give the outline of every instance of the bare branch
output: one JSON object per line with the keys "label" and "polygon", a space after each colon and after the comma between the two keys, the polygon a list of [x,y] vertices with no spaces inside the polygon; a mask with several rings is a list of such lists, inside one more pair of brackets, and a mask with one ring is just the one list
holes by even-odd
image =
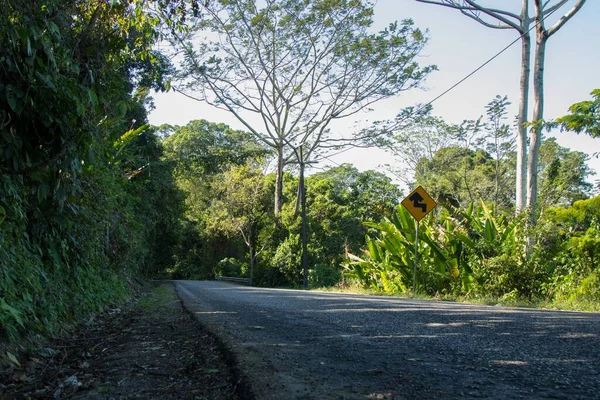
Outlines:
{"label": "bare branch", "polygon": [[574,6],[555,23],[548,31],[548,38],[554,34],[570,19],[580,10],[586,1],[587,0],[579,0]]}
{"label": "bare branch", "polygon": [[[464,14],[486,26],[497,29],[506,29],[509,27],[517,30],[521,32],[521,17],[518,15],[508,11],[483,6],[472,0],[416,0],[417,2],[438,5],[459,10]],[[477,13],[479,12],[483,13],[499,21],[506,25],[495,25],[483,20]]]}
{"label": "bare branch", "polygon": [[551,0],[547,0],[546,3],[543,4],[541,9],[542,9],[544,15],[546,15],[550,14],[554,12],[559,8],[566,4],[569,0],[561,0],[551,7],[547,8],[548,6],[551,2]]}

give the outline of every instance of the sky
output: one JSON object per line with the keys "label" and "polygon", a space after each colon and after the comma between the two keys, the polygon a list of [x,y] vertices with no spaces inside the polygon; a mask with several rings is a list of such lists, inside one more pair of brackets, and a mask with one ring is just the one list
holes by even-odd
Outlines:
{"label": "sky", "polygon": [[[371,113],[360,114],[360,121],[347,121],[334,127],[341,130],[370,125],[370,121],[393,118],[403,107],[419,103],[427,103],[467,75],[518,37],[515,30],[500,30],[487,28],[449,8],[419,3],[414,0],[377,0],[374,12],[374,29],[378,30],[397,20],[412,18],[418,28],[429,30],[429,41],[418,60],[422,65],[435,64],[439,69],[427,78],[423,90],[412,90],[374,105]],[[590,92],[600,86],[600,0],[588,0],[581,10],[548,40],[545,71],[545,119],[549,120],[564,115],[573,103],[590,99]],[[520,43],[518,42],[483,69],[434,103],[433,114],[455,123],[468,119],[475,119],[485,113],[485,106],[497,95],[507,95],[512,104],[508,111],[512,116],[517,114],[520,68]],[[175,92],[154,94],[155,109],[148,115],[152,125],[165,124],[184,125],[191,120],[200,119],[226,123],[237,129],[243,129],[242,124],[227,112],[187,98]],[[361,170],[372,169],[386,173],[385,164],[394,165],[401,162],[380,149],[352,149],[319,164],[320,168],[349,162]],[[594,179],[600,179],[600,159],[592,155],[600,151],[600,140],[569,132],[550,132],[547,136],[556,137],[559,144],[571,149],[584,152],[592,156],[588,165],[599,174]],[[487,0],[480,3],[519,12],[520,0]],[[549,18],[546,23],[548,27],[574,4],[576,0],[570,0],[567,5]]]}

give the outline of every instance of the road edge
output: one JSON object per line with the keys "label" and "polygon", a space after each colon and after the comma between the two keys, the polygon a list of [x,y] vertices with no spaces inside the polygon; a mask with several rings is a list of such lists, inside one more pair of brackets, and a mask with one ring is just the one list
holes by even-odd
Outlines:
{"label": "road edge", "polygon": [[174,288],[178,298],[184,311],[190,315],[215,342],[217,345],[217,351],[219,352],[228,368],[231,376],[233,377],[232,384],[234,388],[233,395],[240,399],[249,400],[256,400],[256,395],[255,395],[249,378],[244,374],[239,366],[239,361],[233,350],[229,348],[221,338],[206,324],[201,321],[186,305],[186,303],[179,290],[178,285],[171,280],[170,283]]}

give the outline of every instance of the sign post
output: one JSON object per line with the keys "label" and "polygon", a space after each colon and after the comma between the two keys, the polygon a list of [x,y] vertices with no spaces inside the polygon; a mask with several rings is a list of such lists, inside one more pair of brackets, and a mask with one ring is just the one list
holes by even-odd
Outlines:
{"label": "sign post", "polygon": [[417,275],[418,255],[418,250],[419,228],[419,222],[417,219],[416,223],[415,234],[415,247],[414,256],[413,277],[413,297],[416,296],[416,284],[417,278],[416,273]]}
{"label": "sign post", "polygon": [[415,250],[413,272],[413,296],[416,295],[416,287],[417,277],[416,277],[418,261],[418,252],[419,230],[419,222],[437,206],[437,204],[425,190],[419,185],[415,190],[408,195],[401,203],[406,208],[416,221],[415,228]]}

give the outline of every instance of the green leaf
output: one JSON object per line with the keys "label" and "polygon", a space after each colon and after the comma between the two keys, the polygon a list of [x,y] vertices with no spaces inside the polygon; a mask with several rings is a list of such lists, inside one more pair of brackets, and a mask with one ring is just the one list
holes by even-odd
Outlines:
{"label": "green leaf", "polygon": [[16,365],[20,367],[21,365],[15,355],[10,352],[7,351],[6,354],[7,358]]}
{"label": "green leaf", "polygon": [[0,310],[6,311],[10,315],[11,315],[16,322],[23,327],[24,327],[23,320],[22,322],[21,314],[18,310],[6,303],[5,299],[0,298]]}
{"label": "green leaf", "polygon": [[491,242],[496,239],[496,232],[492,223],[489,218],[485,220],[484,235],[486,241]]}
{"label": "green leaf", "polygon": [[469,248],[474,249],[475,249],[476,245],[474,241],[467,236],[459,232],[455,231],[454,230],[453,234],[458,240],[464,244],[466,244]]}
{"label": "green leaf", "polygon": [[119,102],[117,105],[118,110],[121,115],[124,116],[127,112],[127,106],[125,102]]}
{"label": "green leaf", "polygon": [[0,206],[0,225],[2,224],[6,217],[6,211],[4,207]]}
{"label": "green leaf", "polygon": [[371,258],[377,262],[381,262],[381,256],[379,252],[378,248],[375,242],[368,237],[366,239],[369,250],[369,251]]}
{"label": "green leaf", "polygon": [[17,108],[17,98],[15,94],[15,88],[11,85],[7,85],[5,91],[6,101],[7,99],[8,104],[13,111],[18,113],[19,112]]}
{"label": "green leaf", "polygon": [[44,82],[50,89],[55,90],[56,90],[56,88],[52,81],[50,75],[46,76],[37,71],[36,74],[36,76]]}

